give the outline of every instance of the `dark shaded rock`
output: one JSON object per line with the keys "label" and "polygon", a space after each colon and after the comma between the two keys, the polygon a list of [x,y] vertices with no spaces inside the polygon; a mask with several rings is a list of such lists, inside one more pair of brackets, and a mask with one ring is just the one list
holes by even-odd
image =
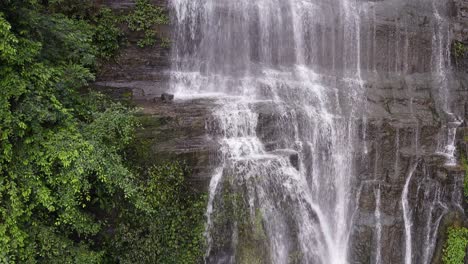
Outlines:
{"label": "dark shaded rock", "polygon": [[143,109],[139,113],[139,119],[142,127],[137,131],[137,138],[149,148],[148,157],[146,157],[145,166],[150,166],[167,161],[181,161],[186,163],[192,171],[192,175],[189,180],[193,189],[199,191],[207,191],[212,172],[219,163],[217,152],[219,147],[215,140],[207,135],[206,126],[206,122],[211,114],[212,102],[207,99],[196,99],[198,100],[178,101],[174,101],[170,104],[165,103],[160,100],[153,102],[145,100],[143,101],[136,101],[137,106]]}
{"label": "dark shaded rock", "polygon": [[[143,31],[136,32],[131,30],[123,23],[121,27],[125,35],[127,44],[123,46],[115,58],[111,60],[103,62],[99,69],[96,80],[96,85],[120,89],[132,89],[134,99],[139,100],[145,99],[148,100],[154,98],[159,97],[168,90],[168,82],[169,78],[168,71],[170,67],[170,49],[166,45],[162,45],[164,39],[171,39],[171,25],[158,25],[153,28],[157,33],[154,45],[142,48],[138,47],[137,43],[142,37]],[[118,13],[125,13],[135,6],[135,0],[101,0],[101,5],[108,6]],[[162,7],[167,7],[169,1],[165,0],[152,0],[149,2]]]}
{"label": "dark shaded rock", "polygon": [[276,155],[283,156],[287,157],[292,166],[298,170],[300,170],[299,165],[300,160],[299,159],[299,154],[297,151],[286,149],[278,149],[271,152]]}
{"label": "dark shaded rock", "polygon": [[295,167],[298,171],[299,169],[299,157],[298,153],[296,153],[289,156],[290,163],[293,165],[291,166]]}
{"label": "dark shaded rock", "polygon": [[172,94],[167,93],[163,93],[161,96],[161,100],[166,103],[172,102],[174,99],[174,95]]}

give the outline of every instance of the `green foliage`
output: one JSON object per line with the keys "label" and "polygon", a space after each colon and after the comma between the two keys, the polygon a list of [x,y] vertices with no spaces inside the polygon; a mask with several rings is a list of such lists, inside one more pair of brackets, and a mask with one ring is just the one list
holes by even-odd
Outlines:
{"label": "green foliage", "polygon": [[163,38],[165,37],[161,38],[161,47],[165,48],[169,48],[171,44],[171,40],[168,38]]}
{"label": "green foliage", "polygon": [[443,264],[463,264],[464,262],[467,247],[468,243],[468,228],[460,227],[451,227],[448,231],[448,239],[445,246],[443,253],[444,253],[443,258]]}
{"label": "green foliage", "polygon": [[452,50],[453,56],[457,59],[462,58],[464,57],[467,50],[468,50],[463,43],[459,41],[455,41],[453,45]]}
{"label": "green foliage", "polygon": [[5,19],[1,13],[0,14],[0,59],[4,60],[9,62],[13,60],[16,54],[16,49],[13,47],[18,43],[18,39],[11,33],[11,25]]}
{"label": "green foliage", "polygon": [[[108,8],[97,12],[82,9],[93,2],[76,0],[22,1],[5,0],[0,3],[0,111],[0,263],[105,263],[115,261],[158,263],[193,263],[200,259],[203,245],[203,219],[204,199],[192,194],[183,180],[187,172],[176,163],[154,168],[147,174],[131,168],[132,161],[127,159],[128,145],[134,143],[133,136],[138,125],[132,110],[86,89],[88,82],[93,81],[97,58],[110,58],[118,50],[121,33],[117,26],[118,20]],[[142,12],[142,19],[148,14]]]}
{"label": "green foliage", "polygon": [[94,42],[97,46],[98,52],[99,57],[105,59],[109,59],[113,57],[117,52],[121,45],[123,38],[123,34],[118,26],[119,20],[117,16],[110,9],[106,8],[102,8],[93,19],[95,25]]}
{"label": "green foliage", "polygon": [[300,251],[293,251],[295,252],[291,252],[288,257],[288,264],[300,264],[302,261],[303,257],[303,253]]}
{"label": "green foliage", "polygon": [[464,43],[459,41],[455,41],[452,45],[452,51],[451,51],[455,64],[458,65],[465,57],[468,50],[468,48]]}
{"label": "green foliage", "polygon": [[468,197],[468,163],[465,157],[462,154],[461,161],[462,165],[465,172],[464,181],[464,196],[467,197]]}
{"label": "green foliage", "polygon": [[116,221],[120,223],[116,226],[115,235],[109,238],[110,251],[112,262],[127,263],[184,263],[189,264],[201,262],[203,256],[204,240],[203,234],[204,228],[204,215],[206,200],[205,196],[193,193],[189,189],[185,179],[187,172],[184,166],[178,163],[166,163],[149,170],[148,178],[142,181],[141,195],[146,198],[144,202],[150,210],[143,211],[129,207],[121,212],[121,217]]}
{"label": "green foliage", "polygon": [[138,41],[137,45],[142,48],[147,46],[151,46],[155,44],[157,33],[154,28],[157,25],[164,25],[169,23],[169,18],[164,8],[159,7],[154,5],[149,2],[149,0],[136,0],[135,10],[125,18],[129,28],[133,31],[144,32],[144,37]]}
{"label": "green foliage", "polygon": [[260,208],[256,207],[252,207],[243,188],[234,183],[233,177],[224,177],[221,190],[222,196],[215,200],[214,206],[216,213],[213,218],[213,225],[215,228],[211,230],[213,250],[224,250],[232,247],[231,240],[231,233],[236,232],[238,242],[235,249],[236,257],[236,263],[246,264],[267,263],[271,263],[268,252],[267,237],[264,225],[264,217]]}
{"label": "green foliage", "polygon": [[48,7],[49,10],[55,13],[61,13],[66,15],[72,18],[85,19],[90,19],[94,14],[96,8],[92,0],[49,0]]}
{"label": "green foliage", "polygon": [[[118,16],[114,14],[112,10],[108,8],[97,8],[92,0],[54,0],[49,2],[48,10],[54,13],[59,13],[71,18],[77,18],[72,21],[76,24],[79,20],[92,30],[88,32],[87,36],[91,36],[94,45],[96,50],[96,55],[98,58],[107,60],[111,58],[116,54],[122,43],[124,37],[122,32],[119,27],[120,22],[121,22]],[[76,33],[78,31],[71,31]]]}

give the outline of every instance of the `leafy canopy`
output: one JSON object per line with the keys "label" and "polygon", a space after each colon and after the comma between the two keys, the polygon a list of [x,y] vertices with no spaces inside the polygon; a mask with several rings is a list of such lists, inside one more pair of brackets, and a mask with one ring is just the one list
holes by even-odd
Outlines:
{"label": "leafy canopy", "polygon": [[94,27],[83,20],[73,19],[62,14],[53,12],[37,1],[3,1],[0,6],[0,200],[0,263],[25,262],[69,263],[80,259],[84,263],[97,263],[102,256],[102,251],[93,248],[92,237],[100,231],[103,225],[89,207],[93,207],[92,199],[96,197],[96,187],[111,193],[120,192],[131,199],[137,191],[136,185],[132,183],[132,173],[125,167],[121,154],[125,146],[130,142],[136,122],[127,109],[120,105],[110,103],[105,106],[93,103],[98,95],[87,94],[81,89],[94,78],[92,71],[96,57],[96,47],[93,41]]}
{"label": "leafy canopy", "polygon": [[[118,49],[122,35],[117,25],[119,19],[108,9],[92,10],[92,1],[64,0],[5,0],[0,3],[0,263],[106,263],[110,262],[169,263],[194,263],[200,260],[203,244],[203,198],[190,193],[185,182],[186,170],[178,163],[140,170],[133,168],[127,154],[129,145],[135,144],[133,136],[138,123],[132,110],[118,103],[109,101],[102,95],[89,91],[86,87],[94,78],[98,58],[109,59]],[[149,29],[149,24],[139,22],[136,17],[147,19],[150,24],[160,22],[148,17],[147,10],[161,11],[146,5],[128,22],[136,28]]]}
{"label": "leafy canopy", "polygon": [[457,264],[464,263],[465,256],[468,243],[468,228],[460,227],[450,227],[448,230],[448,239],[445,247],[443,253],[444,253],[443,258],[443,264]]}

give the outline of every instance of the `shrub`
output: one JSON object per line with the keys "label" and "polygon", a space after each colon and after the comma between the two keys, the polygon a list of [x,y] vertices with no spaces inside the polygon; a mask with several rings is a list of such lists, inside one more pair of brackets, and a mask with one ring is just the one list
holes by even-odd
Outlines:
{"label": "shrub", "polygon": [[443,258],[443,264],[463,264],[464,262],[467,247],[468,243],[468,228],[460,227],[450,227],[448,230],[448,237],[443,253],[444,253]]}

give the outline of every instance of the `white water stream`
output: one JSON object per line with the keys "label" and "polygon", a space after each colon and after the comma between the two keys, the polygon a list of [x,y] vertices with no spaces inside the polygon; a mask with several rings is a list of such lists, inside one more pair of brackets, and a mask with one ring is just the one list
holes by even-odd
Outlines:
{"label": "white water stream", "polygon": [[[410,71],[410,43],[408,29],[411,25],[397,23],[396,38],[403,38],[387,48],[388,68],[378,61],[380,57],[375,2],[348,0],[171,0],[175,30],[172,55],[171,90],[179,98],[210,97],[216,106],[206,128],[220,145],[218,168],[213,175],[209,188],[206,235],[208,244],[205,259],[206,263],[292,263],[350,264],[350,247],[360,193],[356,193],[359,175],[355,161],[369,152],[367,141],[368,107],[366,76],[377,75],[382,66],[403,76]],[[429,206],[424,254],[413,243],[413,205],[409,199],[419,163],[418,137],[419,129],[416,129],[416,159],[407,173],[401,195],[402,218],[404,229],[404,253],[400,263],[412,264],[416,255],[422,255],[423,263],[429,263],[432,256],[439,222],[442,216],[439,212],[440,198],[436,195]],[[441,109],[454,119],[449,121],[446,140],[441,140],[441,151],[452,165],[455,161],[455,136],[457,120],[450,112],[447,73],[448,22],[438,13],[438,5],[434,4],[433,64],[437,82],[441,85]],[[385,263],[383,241],[384,223],[384,185],[378,182],[375,194],[374,226],[376,233],[375,258],[372,263]],[[396,140],[395,178],[399,171],[400,139]],[[242,220],[232,216],[240,208],[246,212]],[[403,0],[389,0],[389,7],[398,6]],[[257,244],[252,249],[245,246],[253,238]],[[231,205],[226,197],[236,197]],[[425,5],[433,0],[419,0]],[[230,219],[222,220],[224,215],[230,215]],[[409,106],[413,112],[413,97]]]}

